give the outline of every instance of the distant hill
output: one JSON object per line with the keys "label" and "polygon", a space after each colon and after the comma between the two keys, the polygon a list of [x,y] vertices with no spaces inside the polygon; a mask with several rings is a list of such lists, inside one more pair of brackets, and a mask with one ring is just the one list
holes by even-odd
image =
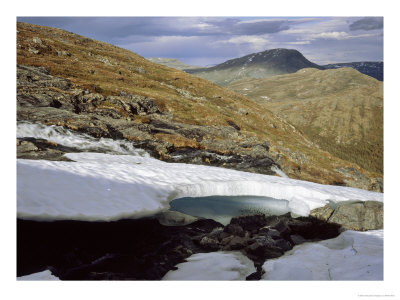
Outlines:
{"label": "distant hill", "polygon": [[209,68],[189,69],[185,70],[186,72],[214,82],[223,86],[228,84],[233,81],[246,77],[255,78],[263,78],[282,74],[293,73],[303,68],[312,68],[323,69],[322,67],[309,61],[297,50],[278,48],[248,55],[238,58],[229,60],[221,64]]}
{"label": "distant hill", "polygon": [[383,83],[369,76],[363,74],[351,68],[340,68],[328,70],[304,69],[293,74],[289,74],[260,79],[247,78],[234,82],[227,87],[232,90],[241,93],[272,111],[296,127],[312,141],[316,143],[323,149],[340,158],[357,163],[365,169],[383,174]]}
{"label": "distant hill", "polygon": [[324,69],[335,69],[345,67],[351,67],[364,74],[372,77],[380,81],[383,81],[383,62],[351,62],[347,63],[339,63],[323,65]]}
{"label": "distant hill", "polygon": [[186,64],[182,62],[177,59],[167,58],[146,58],[149,60],[154,63],[155,63],[167,66],[173,68],[181,70],[188,69],[196,69],[200,68],[199,66],[195,66]]}

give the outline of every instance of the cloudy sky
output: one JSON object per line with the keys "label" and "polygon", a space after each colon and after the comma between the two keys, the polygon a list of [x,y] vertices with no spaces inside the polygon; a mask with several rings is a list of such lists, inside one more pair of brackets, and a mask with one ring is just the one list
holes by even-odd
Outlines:
{"label": "cloudy sky", "polygon": [[133,51],[145,57],[159,57],[176,58],[188,64],[203,66],[221,63],[229,59],[274,48],[284,48],[297,49],[310,60],[319,64],[358,61],[383,61],[383,17],[377,17],[17,17],[18,21],[60,28],[82,35],[116,45]]}

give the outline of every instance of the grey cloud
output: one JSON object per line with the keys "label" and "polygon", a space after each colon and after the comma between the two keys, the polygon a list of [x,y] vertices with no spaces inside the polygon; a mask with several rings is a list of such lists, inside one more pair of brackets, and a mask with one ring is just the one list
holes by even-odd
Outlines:
{"label": "grey cloud", "polygon": [[383,17],[366,17],[352,23],[349,27],[351,31],[358,30],[369,30],[382,29],[383,27]]}
{"label": "grey cloud", "polygon": [[239,18],[191,17],[19,17],[18,21],[26,22],[41,25],[62,28],[83,35],[100,39],[112,39],[121,38],[134,35],[139,36],[207,36],[224,35],[228,34],[233,35],[253,35],[273,33],[288,29],[291,21],[279,20],[268,20],[256,22],[243,22]]}

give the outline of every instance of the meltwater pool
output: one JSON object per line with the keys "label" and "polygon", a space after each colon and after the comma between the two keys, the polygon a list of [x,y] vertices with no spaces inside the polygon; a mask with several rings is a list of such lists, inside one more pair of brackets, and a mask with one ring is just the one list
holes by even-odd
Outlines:
{"label": "meltwater pool", "polygon": [[287,200],[268,197],[252,196],[211,196],[207,197],[188,197],[175,199],[170,202],[170,210],[177,211],[194,216],[213,219],[224,225],[228,224],[233,216],[246,215],[256,213],[263,213],[266,215],[282,215],[287,213],[290,211]]}

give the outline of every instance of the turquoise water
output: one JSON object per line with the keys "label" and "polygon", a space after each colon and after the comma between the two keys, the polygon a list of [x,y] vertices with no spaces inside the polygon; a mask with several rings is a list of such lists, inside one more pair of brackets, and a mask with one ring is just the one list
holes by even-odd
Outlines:
{"label": "turquoise water", "polygon": [[231,218],[235,216],[244,215],[255,213],[263,213],[267,215],[281,215],[289,212],[288,201],[286,200],[267,197],[247,196],[211,196],[207,197],[188,197],[175,199],[170,202],[171,210],[178,211],[189,215],[213,219],[225,225],[229,223]]}

